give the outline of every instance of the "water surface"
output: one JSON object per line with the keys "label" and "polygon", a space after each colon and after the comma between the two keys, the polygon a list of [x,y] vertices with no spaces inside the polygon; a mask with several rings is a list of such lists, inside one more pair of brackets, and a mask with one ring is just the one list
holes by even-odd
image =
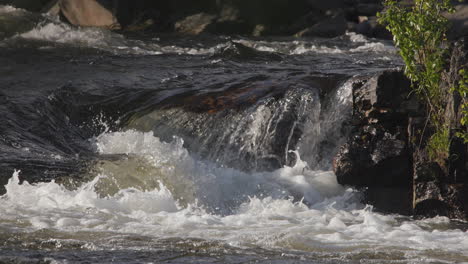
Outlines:
{"label": "water surface", "polygon": [[441,217],[419,220],[397,215],[385,215],[360,202],[360,191],[340,186],[331,170],[331,160],[350,129],[348,121],[351,111],[353,82],[402,65],[391,44],[351,33],[334,39],[317,39],[218,37],[185,38],[180,36],[145,34],[120,34],[98,29],[73,28],[51,18],[0,5],[0,112],[3,117],[0,127],[0,179],[5,186],[0,195],[0,262],[31,263],[313,263],[468,263],[468,236],[466,224]]}

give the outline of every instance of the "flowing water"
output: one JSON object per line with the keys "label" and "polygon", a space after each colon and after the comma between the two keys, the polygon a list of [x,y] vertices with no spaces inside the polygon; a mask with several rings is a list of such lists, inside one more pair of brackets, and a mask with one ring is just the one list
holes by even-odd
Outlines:
{"label": "flowing water", "polygon": [[387,69],[401,67],[401,63],[390,43],[370,39],[352,33],[333,39],[316,39],[302,40],[286,38],[250,39],[239,37],[181,37],[168,35],[120,34],[98,29],[73,28],[54,19],[6,6],[0,7],[0,181],[4,188],[0,190],[0,263],[329,263],[468,263],[468,224],[441,217],[422,220],[396,215],[385,215],[360,202],[360,191],[338,185],[331,169],[331,160],[348,133],[352,99],[352,83]]}

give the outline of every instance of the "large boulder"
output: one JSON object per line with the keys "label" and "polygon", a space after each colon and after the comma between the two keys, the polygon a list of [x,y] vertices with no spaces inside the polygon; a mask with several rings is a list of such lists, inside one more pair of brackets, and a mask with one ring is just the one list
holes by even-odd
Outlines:
{"label": "large boulder", "polygon": [[365,193],[365,202],[375,205],[381,211],[407,214],[411,213],[411,184],[412,170],[411,163],[412,153],[410,148],[407,127],[409,116],[417,115],[420,110],[419,103],[410,94],[410,84],[401,71],[386,71],[370,78],[364,78],[353,85],[353,114],[352,121],[354,128],[346,144],[343,145],[334,160],[334,171],[340,184],[367,189]]}
{"label": "large boulder", "polygon": [[467,127],[460,124],[462,107],[460,95],[451,88],[460,80],[459,70],[468,66],[468,46],[465,39],[453,44],[449,70],[444,74],[441,88],[447,94],[444,120],[450,125],[452,138],[450,142],[448,157],[430,157],[426,148],[429,139],[434,133],[434,128],[427,123],[427,111],[411,91],[409,81],[405,79],[402,72],[394,71],[387,71],[370,78],[364,78],[353,85],[353,117],[351,121],[354,125],[353,131],[334,159],[334,170],[339,183],[364,189],[365,202],[372,204],[381,211],[405,214],[413,214],[420,217],[447,216],[451,218],[468,219],[468,144],[454,136],[456,132],[467,131]]}
{"label": "large boulder", "polygon": [[60,6],[61,13],[71,24],[79,26],[88,26],[103,27],[111,29],[117,29],[121,27],[114,14],[114,11],[110,8],[113,8],[113,2],[109,1],[85,0],[60,0],[59,6]]}

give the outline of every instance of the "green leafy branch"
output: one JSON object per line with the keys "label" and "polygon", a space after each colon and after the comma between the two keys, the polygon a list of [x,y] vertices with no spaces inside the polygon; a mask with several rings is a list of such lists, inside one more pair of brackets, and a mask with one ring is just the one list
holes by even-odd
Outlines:
{"label": "green leafy branch", "polygon": [[444,118],[444,113],[447,101],[448,91],[441,88],[442,75],[445,69],[448,49],[446,34],[449,25],[448,21],[441,13],[446,12],[453,12],[454,10],[449,0],[415,0],[414,5],[410,7],[402,6],[395,0],[383,0],[386,10],[378,15],[380,23],[384,24],[394,37],[394,42],[405,64],[405,75],[411,80],[413,89],[427,107],[429,122],[435,128],[435,132],[430,139],[427,145],[430,156],[434,159],[443,159],[448,156],[449,144],[449,128]]}

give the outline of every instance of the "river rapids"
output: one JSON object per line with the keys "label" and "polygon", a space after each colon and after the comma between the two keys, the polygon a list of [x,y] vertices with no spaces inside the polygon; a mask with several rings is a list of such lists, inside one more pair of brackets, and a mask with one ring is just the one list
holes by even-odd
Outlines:
{"label": "river rapids", "polygon": [[169,35],[121,34],[99,29],[71,27],[54,19],[7,6],[0,6],[0,184],[5,187],[0,188],[0,263],[349,263],[468,263],[468,224],[441,217],[419,220],[405,216],[382,214],[362,202],[360,191],[339,185],[331,169],[333,156],[348,134],[352,109],[352,84],[354,79],[403,66],[391,44],[351,33],[332,39],[316,39],[220,37],[184,37]]}

